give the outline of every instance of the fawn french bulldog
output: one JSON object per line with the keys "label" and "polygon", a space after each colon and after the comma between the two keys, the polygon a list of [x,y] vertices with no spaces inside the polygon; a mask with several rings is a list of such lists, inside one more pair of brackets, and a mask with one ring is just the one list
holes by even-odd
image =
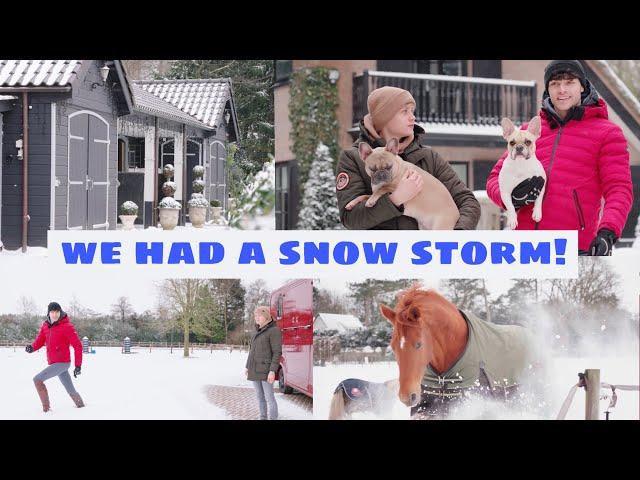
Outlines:
{"label": "fawn french bulldog", "polygon": [[452,230],[459,219],[459,211],[448,189],[432,175],[415,165],[402,159],[398,155],[399,141],[394,137],[387,142],[386,146],[373,149],[365,142],[359,144],[359,154],[364,163],[367,174],[371,177],[372,195],[363,195],[350,202],[351,209],[356,203],[366,200],[365,207],[373,207],[382,195],[393,192],[401,179],[412,170],[423,177],[423,186],[419,193],[413,198],[404,204],[404,214],[417,220],[420,230]]}

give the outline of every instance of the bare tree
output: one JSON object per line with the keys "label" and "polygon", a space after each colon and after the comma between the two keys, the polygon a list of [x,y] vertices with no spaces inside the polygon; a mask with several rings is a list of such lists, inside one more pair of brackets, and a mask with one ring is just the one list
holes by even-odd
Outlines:
{"label": "bare tree", "polygon": [[206,334],[206,320],[202,310],[202,304],[203,296],[206,295],[206,280],[200,279],[169,279],[164,281],[161,287],[161,296],[164,301],[164,305],[174,317],[177,324],[183,329],[184,354],[185,358],[189,356],[190,341],[189,338],[191,332],[202,335]]}
{"label": "bare tree", "polygon": [[18,301],[19,309],[19,313],[20,313],[26,316],[34,316],[38,315],[39,311],[45,309],[39,309],[33,297],[28,297],[25,295],[21,295]]}
{"label": "bare tree", "polygon": [[268,305],[269,303],[271,291],[266,287],[266,281],[259,279],[249,284],[246,289],[245,300],[245,311],[244,324],[253,324],[253,313],[256,307],[260,305]]}
{"label": "bare tree", "polygon": [[135,312],[128,298],[124,296],[120,296],[115,303],[111,305],[111,313],[115,316],[120,320],[121,329],[121,333],[124,332],[125,318],[130,316]]}
{"label": "bare tree", "polygon": [[610,307],[617,307],[619,302],[617,294],[620,283],[619,278],[604,259],[596,257],[580,257],[579,266],[579,276],[575,279],[552,279],[547,282],[547,289],[543,292],[548,303],[553,304],[561,303],[572,306],[584,306],[588,307],[602,305],[606,305]]}

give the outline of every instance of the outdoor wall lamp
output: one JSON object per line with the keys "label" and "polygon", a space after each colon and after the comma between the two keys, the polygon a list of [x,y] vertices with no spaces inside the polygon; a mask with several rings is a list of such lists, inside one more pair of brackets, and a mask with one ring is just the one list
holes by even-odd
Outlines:
{"label": "outdoor wall lamp", "polygon": [[23,158],[23,141],[22,139],[18,139],[19,140],[16,140],[17,155],[16,157],[18,161],[21,161]]}
{"label": "outdoor wall lamp", "polygon": [[108,77],[110,71],[109,67],[106,64],[102,66],[100,70],[100,75],[103,83],[94,82],[91,84],[91,88],[93,91],[96,87],[100,86],[104,86]]}
{"label": "outdoor wall lamp", "polygon": [[226,110],[224,116],[226,124],[230,124],[229,123],[231,115],[229,110]]}
{"label": "outdoor wall lamp", "polygon": [[101,73],[101,77],[104,83],[107,79],[110,71],[109,67],[106,64],[100,69]]}
{"label": "outdoor wall lamp", "polygon": [[329,73],[329,79],[332,84],[335,84],[339,78],[340,76],[340,74],[338,70],[332,69]]}

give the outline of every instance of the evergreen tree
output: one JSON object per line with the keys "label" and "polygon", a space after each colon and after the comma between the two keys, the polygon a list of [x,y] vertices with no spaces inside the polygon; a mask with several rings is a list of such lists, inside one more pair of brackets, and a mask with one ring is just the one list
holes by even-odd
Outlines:
{"label": "evergreen tree", "polygon": [[176,60],[172,64],[165,78],[182,79],[198,79],[231,78],[240,134],[238,151],[235,156],[235,161],[245,175],[256,174],[268,159],[268,155],[274,153],[274,105],[272,87],[274,75],[274,60]]}
{"label": "evergreen tree", "polygon": [[234,330],[238,327],[243,325],[245,304],[245,294],[246,292],[239,279],[215,279],[209,281],[208,286],[209,295],[217,302],[219,313],[218,322],[222,327],[224,334],[224,343],[228,343],[229,339],[229,332]]}
{"label": "evergreen tree", "polygon": [[328,147],[321,143],[317,146],[315,158],[312,163],[309,177],[304,187],[304,193],[297,228],[307,230],[331,230],[340,227],[339,214],[335,192],[335,179],[333,173],[332,161]]}
{"label": "evergreen tree", "polygon": [[385,321],[382,316],[379,310],[379,303],[385,303],[391,306],[395,305],[395,294],[399,291],[407,288],[414,280],[386,280],[368,279],[361,282],[353,282],[348,284],[351,291],[350,296],[356,300],[357,316],[361,319],[364,326],[368,326]]}

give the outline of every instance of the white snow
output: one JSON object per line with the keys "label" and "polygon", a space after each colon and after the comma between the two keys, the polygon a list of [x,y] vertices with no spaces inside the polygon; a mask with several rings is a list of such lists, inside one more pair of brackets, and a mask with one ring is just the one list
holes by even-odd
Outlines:
{"label": "white snow", "polygon": [[348,315],[328,313],[318,313],[315,322],[315,331],[335,330],[339,333],[344,333],[348,331],[358,330],[364,328],[361,322],[355,315]]}
{"label": "white snow", "polygon": [[[548,366],[552,379],[545,389],[542,398],[527,398],[526,403],[542,409],[544,405],[549,414],[544,415],[534,409],[505,405],[504,403],[480,398],[471,398],[459,407],[452,410],[449,419],[554,419],[570,389],[578,380],[578,373],[590,368],[599,368],[602,382],[617,384],[637,385],[639,376],[638,358],[637,354],[618,357],[587,356],[579,358],[557,357],[552,359]],[[314,419],[327,419],[333,392],[337,385],[343,380],[349,378],[358,378],[374,382],[384,382],[398,377],[398,368],[396,362],[378,362],[380,363],[328,365],[314,368]],[[610,420],[640,419],[640,400],[638,392],[618,390],[617,406],[611,410]],[[353,419],[409,419],[410,409],[396,399],[390,412],[384,417],[368,412],[358,412],[353,415]],[[584,419],[585,403],[584,389],[579,389],[567,414],[566,419]],[[605,419],[604,413],[609,403],[609,397],[600,401],[600,418]],[[610,396],[610,391],[603,389],[600,394]]]}
{"label": "white snow", "polygon": [[[0,382],[3,386],[0,398],[0,420],[5,419],[228,419],[227,414],[207,399],[205,389],[209,385],[237,386],[251,388],[251,383],[244,378],[244,368],[247,352],[196,350],[190,358],[182,357],[182,349],[174,349],[172,355],[168,349],[132,349],[132,354],[121,354],[119,348],[95,347],[96,354],[84,354],[82,374],[72,381],[86,404],[86,408],[76,409],[57,377],[46,381],[52,410],[46,414],[42,412],[40,402],[32,381],[33,376],[46,367],[45,348],[28,355],[22,347],[12,348],[0,348]],[[276,394],[280,415],[289,419],[310,419],[312,414],[297,406],[281,400],[283,394]]]}
{"label": "white snow", "polygon": [[481,125],[477,124],[455,123],[433,122],[423,122],[418,124],[424,129],[427,134],[434,134],[471,135],[476,135],[498,137],[502,138],[502,129],[500,125]]}
{"label": "white snow", "polygon": [[635,114],[640,114],[640,102],[636,96],[632,93],[624,82],[620,78],[615,72],[609,63],[605,60],[595,60],[603,69],[605,74],[615,83],[617,88],[620,93],[635,109]]}

